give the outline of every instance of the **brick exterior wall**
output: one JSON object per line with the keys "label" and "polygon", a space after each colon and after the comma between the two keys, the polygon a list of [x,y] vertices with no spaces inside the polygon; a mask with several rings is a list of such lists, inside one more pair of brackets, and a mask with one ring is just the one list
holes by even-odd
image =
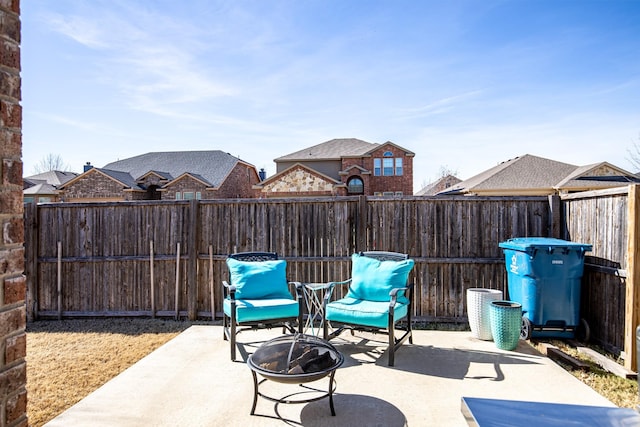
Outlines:
{"label": "brick exterior wall", "polygon": [[[93,201],[104,201],[127,200],[123,190],[123,186],[111,178],[98,171],[97,169],[92,169],[64,187],[61,191],[61,197],[65,202],[84,201],[90,200]],[[129,191],[129,197],[132,197]]]}
{"label": "brick exterior wall", "polygon": [[[161,191],[162,200],[176,200],[176,193],[193,192],[195,197],[196,192],[201,192],[201,199],[210,199],[214,198],[215,191],[207,190],[208,186],[204,184],[204,183],[189,176],[184,176]],[[181,199],[184,197],[181,193]]]}
{"label": "brick exterior wall", "polygon": [[22,163],[21,158],[22,145],[21,126],[22,121],[20,63],[20,0],[0,0],[0,96],[0,152],[1,156],[0,173],[2,180],[0,187],[0,220],[2,224],[2,240],[0,247],[0,426],[28,426],[26,409],[27,403],[26,380],[26,280],[23,274],[24,266],[24,244]]}
{"label": "brick exterior wall", "polygon": [[240,162],[238,162],[218,189],[215,196],[217,198],[255,198],[259,194],[252,187],[259,182],[259,178],[254,167]]}
{"label": "brick exterior wall", "polygon": [[[376,150],[372,152],[370,157],[363,158],[363,167],[372,173],[368,178],[368,186],[365,180],[365,194],[372,195],[378,192],[402,192],[403,195],[413,195],[413,155],[407,155],[405,151],[391,144],[384,144]],[[400,176],[374,176],[374,158],[383,158],[383,153],[389,151],[393,154],[393,158],[403,158],[403,174]],[[345,182],[349,178],[345,176]]]}

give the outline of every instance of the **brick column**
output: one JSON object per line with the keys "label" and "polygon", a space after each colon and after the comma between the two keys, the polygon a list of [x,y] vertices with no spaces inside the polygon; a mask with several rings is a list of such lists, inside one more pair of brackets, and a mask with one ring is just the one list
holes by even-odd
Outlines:
{"label": "brick column", "polygon": [[26,407],[27,403],[26,382],[26,308],[25,304],[26,290],[26,280],[23,274],[24,266],[24,246],[22,183],[22,165],[21,156],[22,146],[21,125],[22,121],[20,65],[20,0],[0,0],[0,199],[0,222],[1,228],[0,253],[0,427],[27,426]]}

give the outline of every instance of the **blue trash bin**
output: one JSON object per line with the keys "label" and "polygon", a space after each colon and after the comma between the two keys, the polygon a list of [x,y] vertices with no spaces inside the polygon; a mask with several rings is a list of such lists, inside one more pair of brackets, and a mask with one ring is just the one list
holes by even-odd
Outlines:
{"label": "blue trash bin", "polygon": [[581,278],[583,274],[585,252],[592,250],[592,245],[551,238],[532,237],[528,238],[514,238],[498,244],[504,251],[508,282],[508,294],[510,300],[518,302],[522,305],[522,319],[521,338],[542,337],[575,338],[577,329],[581,328],[581,339],[587,341],[589,333],[588,325],[580,317]]}

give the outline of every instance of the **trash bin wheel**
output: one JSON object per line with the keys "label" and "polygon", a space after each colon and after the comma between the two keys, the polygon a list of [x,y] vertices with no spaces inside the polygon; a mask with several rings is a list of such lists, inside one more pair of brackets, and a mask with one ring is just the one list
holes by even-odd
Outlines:
{"label": "trash bin wheel", "polygon": [[589,343],[588,342],[590,338],[590,328],[587,322],[584,318],[580,318],[580,324],[576,327],[575,334],[575,338],[578,342],[587,343]]}
{"label": "trash bin wheel", "polygon": [[520,339],[525,340],[529,340],[531,337],[532,332],[533,328],[532,322],[526,317],[522,315],[522,319],[520,335]]}

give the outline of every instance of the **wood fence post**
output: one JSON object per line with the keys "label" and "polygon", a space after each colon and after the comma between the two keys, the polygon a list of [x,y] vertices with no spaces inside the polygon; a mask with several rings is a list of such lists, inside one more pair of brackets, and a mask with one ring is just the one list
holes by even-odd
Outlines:
{"label": "wood fence post", "polygon": [[181,254],[180,247],[180,242],[178,242],[177,245],[176,261],[175,288],[175,320],[179,320],[179,293],[180,271],[180,258]]}
{"label": "wood fence post", "polygon": [[57,245],[57,296],[58,320],[62,320],[62,259],[62,242],[58,240]]}
{"label": "wood fence post", "polygon": [[209,244],[209,268],[210,290],[211,314],[212,321],[215,321],[215,299],[214,288],[213,265],[213,246]]}
{"label": "wood fence post", "polygon": [[556,194],[548,195],[549,206],[550,212],[550,229],[551,237],[560,239],[562,238],[561,234],[563,229],[561,221],[562,221],[561,211],[560,196]]}
{"label": "wood fence post", "polygon": [[625,355],[624,364],[627,369],[636,370],[637,351],[635,331],[640,322],[640,242],[637,240],[640,239],[640,193],[638,190],[638,185],[629,185],[628,200],[627,241],[627,268],[624,340],[624,347]]}
{"label": "wood fence post", "polygon": [[150,290],[151,306],[152,318],[156,318],[155,299],[155,291],[154,268],[154,241],[150,239]]}
{"label": "wood fence post", "polygon": [[199,201],[191,198],[189,206],[190,210],[189,215],[189,226],[188,257],[187,295],[188,299],[187,304],[188,316],[189,320],[193,321],[197,319],[197,312],[198,290],[197,280],[198,258],[198,244],[200,236],[199,229]]}

